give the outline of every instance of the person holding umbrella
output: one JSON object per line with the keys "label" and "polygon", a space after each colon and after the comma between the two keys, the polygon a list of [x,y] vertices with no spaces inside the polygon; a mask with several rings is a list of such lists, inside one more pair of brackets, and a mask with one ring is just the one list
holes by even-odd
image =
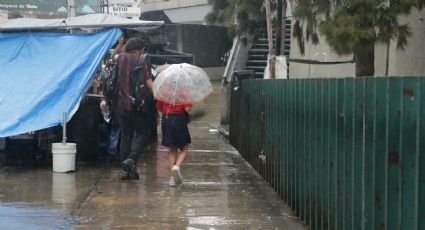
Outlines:
{"label": "person holding umbrella", "polygon": [[189,114],[193,103],[201,101],[212,92],[212,87],[208,77],[204,71],[200,68],[189,64],[183,63],[164,66],[157,69],[157,77],[153,84],[153,93],[157,101],[157,110],[162,113],[161,125],[162,133],[162,145],[169,148],[169,159],[170,181],[170,186],[174,187],[182,184],[182,177],[180,172],[180,168],[187,155],[191,139],[188,126],[190,119]]}
{"label": "person holding umbrella", "polygon": [[[187,124],[188,122],[187,115],[190,111],[192,104],[188,103],[183,105],[173,105],[162,101],[158,99],[156,104],[158,111],[162,113],[161,125],[162,135],[162,140],[161,144],[169,148],[169,156],[170,182],[170,186],[174,187],[180,185],[182,182],[182,178],[180,172],[180,167],[184,161],[188,152],[189,146],[191,139],[189,131]],[[178,149],[180,151],[178,154]]]}

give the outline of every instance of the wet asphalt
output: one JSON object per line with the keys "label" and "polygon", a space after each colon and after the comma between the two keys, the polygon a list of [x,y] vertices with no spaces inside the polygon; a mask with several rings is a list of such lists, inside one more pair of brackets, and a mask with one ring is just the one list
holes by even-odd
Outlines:
{"label": "wet asphalt", "polygon": [[196,106],[194,113],[204,114],[190,123],[192,142],[188,156],[181,169],[183,184],[177,188],[169,187],[168,162],[167,150],[159,145],[145,151],[138,160],[138,170],[142,179],[135,181],[121,181],[120,176],[120,167],[114,164],[100,164],[92,166],[78,164],[75,173],[53,173],[51,167],[24,168],[5,166],[0,167],[0,229],[192,229],[306,229],[305,225],[292,215],[290,210],[276,194],[249,165],[217,130],[219,125],[220,107],[219,84],[215,82],[215,92],[202,104]]}

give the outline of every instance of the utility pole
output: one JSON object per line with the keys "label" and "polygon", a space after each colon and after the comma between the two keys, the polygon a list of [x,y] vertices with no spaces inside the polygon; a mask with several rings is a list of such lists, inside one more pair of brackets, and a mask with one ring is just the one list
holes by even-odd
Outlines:
{"label": "utility pole", "polygon": [[272,29],[271,10],[270,4],[270,0],[265,0],[266,16],[267,26],[268,44],[269,50],[268,61],[270,69],[271,79],[275,79],[275,68],[274,53],[273,44]]}
{"label": "utility pole", "polygon": [[68,0],[69,16],[70,17],[74,17],[76,16],[75,9],[75,0]]}
{"label": "utility pole", "polygon": [[[76,16],[75,7],[75,0],[67,0],[68,4],[68,15],[69,19],[70,17],[74,17]],[[75,29],[70,29],[69,33],[72,34],[77,33],[78,30],[74,28]]]}

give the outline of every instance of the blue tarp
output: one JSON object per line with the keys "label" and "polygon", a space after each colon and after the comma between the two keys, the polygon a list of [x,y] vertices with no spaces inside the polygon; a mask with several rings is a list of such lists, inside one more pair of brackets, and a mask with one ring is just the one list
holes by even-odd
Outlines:
{"label": "blue tarp", "polygon": [[77,34],[38,32],[0,33],[0,137],[10,136],[51,127],[63,123],[63,112],[70,114],[90,85],[93,77],[103,58],[117,40],[121,34],[121,29],[114,28],[95,33]]}

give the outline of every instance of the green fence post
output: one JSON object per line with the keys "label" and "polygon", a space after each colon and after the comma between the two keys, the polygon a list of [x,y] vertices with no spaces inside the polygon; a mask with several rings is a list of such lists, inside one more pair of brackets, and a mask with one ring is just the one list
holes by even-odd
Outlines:
{"label": "green fence post", "polygon": [[330,163],[330,167],[329,174],[330,172],[329,181],[329,201],[330,209],[328,213],[329,217],[329,229],[336,229],[336,215],[337,193],[336,191],[337,187],[337,154],[338,156],[337,147],[337,123],[338,119],[337,112],[337,98],[338,92],[337,83],[338,79],[331,79],[329,85],[330,92],[329,103],[329,108],[330,136],[329,151],[330,155],[329,159]]}
{"label": "green fence post", "polygon": [[354,113],[353,138],[354,142],[353,149],[353,187],[352,191],[353,195],[353,229],[362,229],[362,214],[363,216],[362,204],[363,190],[364,192],[363,174],[364,141],[364,131],[365,99],[365,79],[363,78],[361,79],[356,79],[354,83],[355,88],[354,95]]}
{"label": "green fence post", "polygon": [[417,222],[417,226],[423,229],[425,225],[425,218],[423,218],[425,215],[425,141],[423,141],[425,137],[425,79],[421,77],[418,95],[417,97],[420,101],[420,105],[419,134],[419,139],[418,137],[419,146],[417,156],[417,162],[419,163],[418,168],[418,175],[419,177],[417,182],[418,184],[418,203],[419,205],[417,213],[418,220]]}
{"label": "green fence post", "polygon": [[403,229],[418,229],[417,221],[418,199],[418,174],[419,168],[418,153],[418,147],[420,139],[419,132],[419,121],[420,101],[418,97],[419,93],[419,82],[417,78],[403,78],[402,97],[402,110],[403,118],[401,121],[401,149],[400,153],[401,191],[401,208],[400,212],[402,216],[401,225]]}
{"label": "green fence post", "polygon": [[344,152],[345,148],[345,140],[344,136],[345,128],[344,129],[345,123],[345,113],[344,109],[345,109],[344,103],[345,99],[345,79],[338,81],[337,105],[337,165],[336,163],[337,169],[337,201],[336,218],[337,216],[336,222],[337,226],[336,229],[344,229],[345,211],[345,199],[344,195],[345,187],[345,156]]}
{"label": "green fence post", "polygon": [[401,199],[400,192],[401,186],[400,173],[400,147],[401,121],[404,115],[402,108],[402,79],[398,78],[392,78],[389,82],[388,98],[389,108],[387,116],[388,127],[387,134],[388,138],[387,143],[386,153],[388,157],[387,166],[388,174],[387,181],[388,185],[387,190],[387,229],[401,229]]}
{"label": "green fence post", "polygon": [[364,120],[365,124],[364,150],[363,165],[363,181],[364,187],[362,197],[362,214],[364,218],[362,218],[362,229],[369,230],[374,229],[374,201],[375,179],[374,175],[375,167],[375,141],[376,137],[375,134],[376,94],[376,82],[374,78],[368,78],[365,83],[365,116]]}

